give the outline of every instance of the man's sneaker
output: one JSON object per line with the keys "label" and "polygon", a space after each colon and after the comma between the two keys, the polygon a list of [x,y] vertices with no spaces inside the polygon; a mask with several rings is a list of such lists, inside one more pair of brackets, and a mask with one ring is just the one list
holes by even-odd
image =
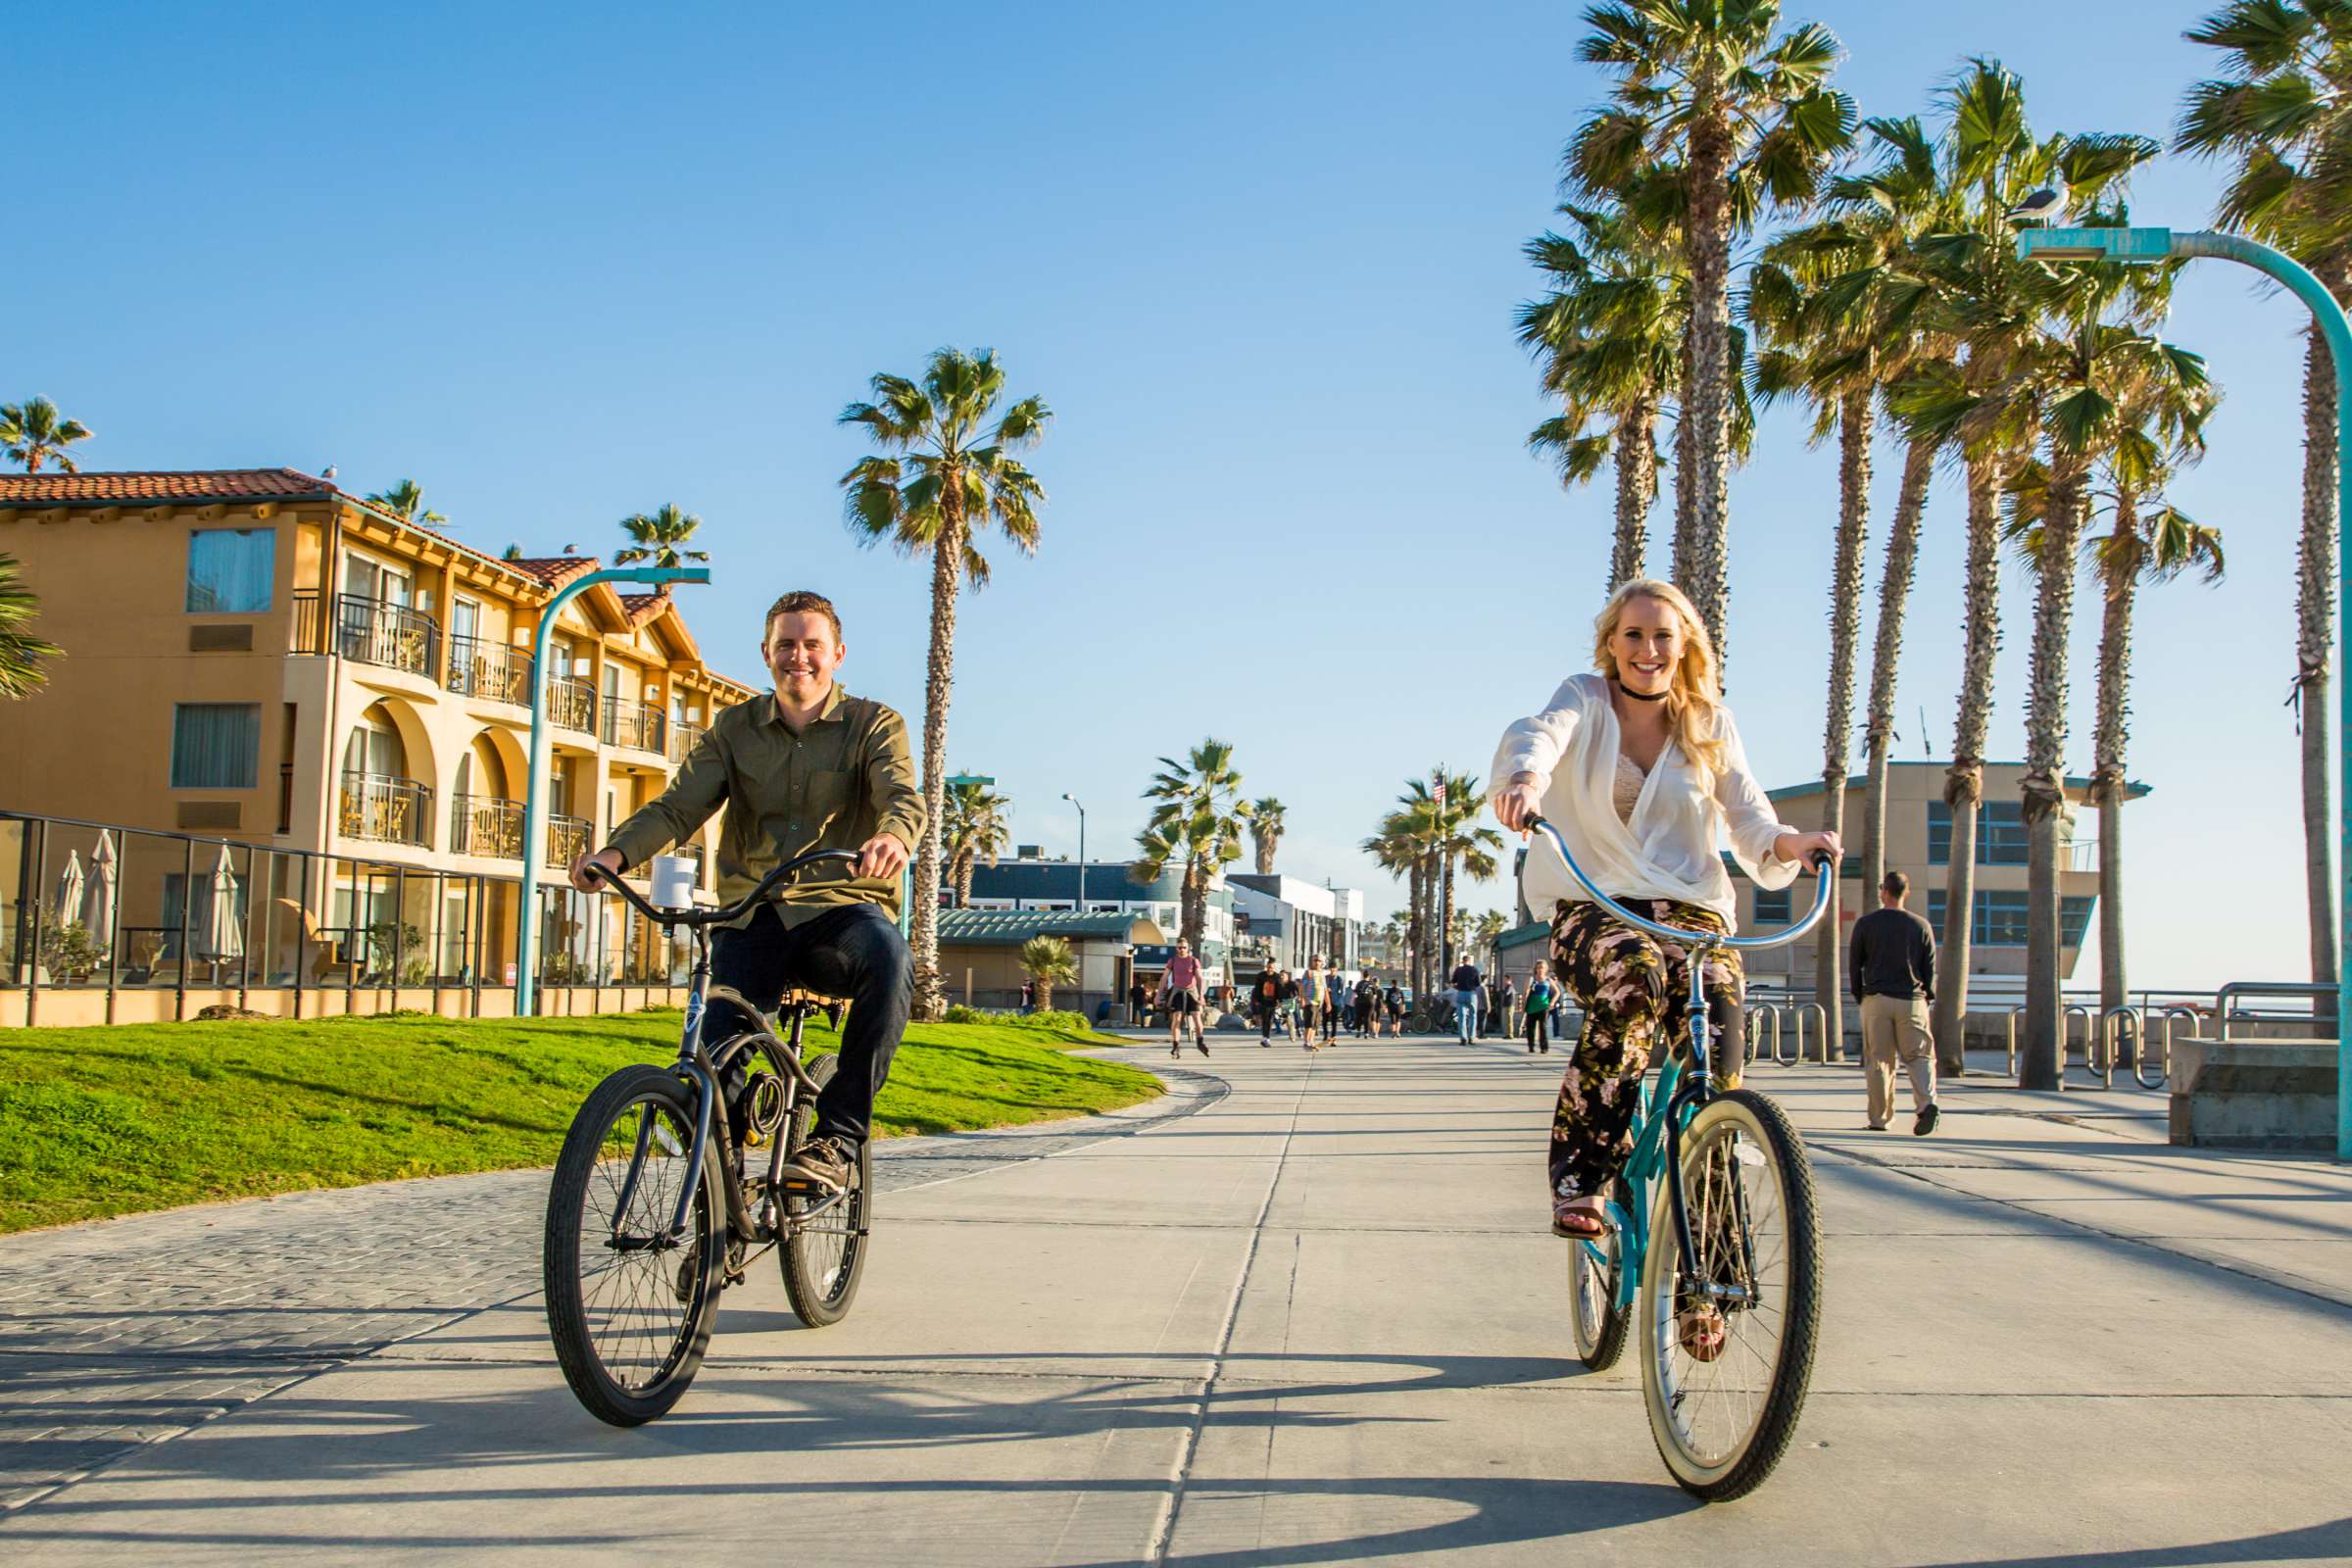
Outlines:
{"label": "man's sneaker", "polygon": [[1919,1111],[1912,1130],[1915,1136],[1924,1136],[1933,1132],[1940,1118],[1937,1103],[1931,1102]]}
{"label": "man's sneaker", "polygon": [[833,1192],[844,1191],[851,1181],[854,1165],[853,1159],[842,1141],[830,1136],[818,1136],[806,1143],[781,1168],[780,1176],[788,1183],[818,1186]]}

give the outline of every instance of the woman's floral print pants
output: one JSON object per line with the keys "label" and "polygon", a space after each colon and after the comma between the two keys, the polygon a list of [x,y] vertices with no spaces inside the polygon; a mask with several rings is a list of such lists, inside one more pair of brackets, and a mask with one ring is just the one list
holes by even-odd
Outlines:
{"label": "woman's floral print pants", "polygon": [[[1552,923],[1552,960],[1584,1010],[1584,1023],[1564,1077],[1548,1147],[1548,1175],[1553,1195],[1569,1198],[1599,1194],[1632,1153],[1631,1123],[1640,1100],[1641,1085],[1661,1032],[1670,1032],[1677,1057],[1684,1057],[1683,1022],[1690,982],[1688,952],[1628,926],[1590,902],[1560,902]],[[1744,1054],[1740,1004],[1742,973],[1737,953],[1718,949],[1707,957],[1703,985],[1712,1031],[1710,1050],[1718,1088],[1736,1085]],[[1720,915],[1702,906],[1667,900],[1620,899],[1625,907],[1658,922],[1694,929],[1729,931]]]}

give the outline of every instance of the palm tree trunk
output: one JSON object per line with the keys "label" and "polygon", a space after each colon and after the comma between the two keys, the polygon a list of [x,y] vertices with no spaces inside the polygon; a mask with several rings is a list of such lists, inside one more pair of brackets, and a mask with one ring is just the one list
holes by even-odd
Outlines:
{"label": "palm tree trunk", "polygon": [[1456,857],[1449,854],[1443,857],[1443,910],[1441,927],[1443,947],[1440,962],[1441,977],[1449,978],[1456,961],[1453,951],[1453,939],[1455,905],[1455,874]]}
{"label": "palm tree trunk", "polygon": [[1964,660],[1953,754],[1944,789],[1951,826],[1946,882],[1945,929],[1940,943],[1933,1025],[1940,1073],[1956,1077],[1965,1072],[1965,1024],[1973,915],[1974,872],[1979,806],[1982,799],[1984,757],[1993,693],[1993,661],[1999,645],[1998,589],[1999,502],[2003,475],[2001,463],[1989,456],[1969,460],[1966,563],[1964,582]]}
{"label": "palm tree trunk", "polygon": [[1636,402],[1618,422],[1613,445],[1617,483],[1615,535],[1608,589],[1612,594],[1622,583],[1645,575],[1647,518],[1655,497],[1657,480],[1654,444],[1655,401],[1646,397]]}
{"label": "palm tree trunk", "polygon": [[1694,493],[1690,528],[1690,580],[1684,584],[1714,643],[1720,668],[1728,664],[1728,526],[1730,278],[1729,130],[1720,102],[1720,70],[1702,65],[1690,85],[1695,111],[1689,134],[1687,249],[1691,290],[1690,334],[1691,362],[1685,416],[1691,423]]}
{"label": "palm tree trunk", "polygon": [[2068,649],[2076,577],[2076,556],[2086,507],[2081,464],[2062,457],[2054,466],[2036,571],[2036,605],[2031,645],[2026,771],[2021,781],[2022,814],[2029,833],[2026,1006],[2026,1030],[2020,1068],[2020,1088],[2049,1090],[2061,1087],[2065,1051],[2058,854],[2068,814],[2062,765],[2067,735]]}
{"label": "palm tree trunk", "polygon": [[933,545],[934,571],[922,761],[926,820],[915,857],[909,933],[914,971],[913,1019],[936,1022],[945,1015],[946,998],[938,964],[937,932],[942,864],[942,829],[946,815],[947,785],[944,764],[948,712],[952,695],[954,643],[964,535],[960,499],[954,484],[943,485],[943,517],[940,533]]}
{"label": "palm tree trunk", "polygon": [[[2337,400],[2332,362],[2324,339],[2315,328],[2308,337],[2304,405],[2306,423],[2303,512],[2297,574],[2297,688],[2301,748],[2301,790],[2311,977],[2315,985],[2334,986],[2339,975],[2338,923],[2333,848],[2336,831],[2330,794],[2330,660],[2337,552]],[[2332,1022],[2336,1008],[2332,994],[2314,1001],[2322,1020]],[[2323,273],[2340,299],[2344,293],[2336,276]]]}
{"label": "palm tree trunk", "polygon": [[[1823,830],[1842,834],[1844,798],[1850,768],[1851,727],[1865,573],[1871,456],[1872,393],[1866,389],[1845,394],[1839,410],[1839,514],[1833,564],[1831,670],[1825,730]],[[1839,905],[1842,866],[1832,874],[1828,889],[1829,911],[1816,936],[1816,1001],[1825,1014],[1825,1042],[1840,1055],[1843,1050],[1843,948]]]}
{"label": "palm tree trunk", "polygon": [[1180,933],[1197,958],[1202,955],[1205,929],[1206,875],[1202,862],[1197,859],[1188,859],[1181,887],[1180,902]]}
{"label": "palm tree trunk", "polygon": [[2097,692],[2091,794],[2098,810],[2100,1013],[2126,1004],[2129,993],[2124,941],[2124,909],[2120,833],[2128,730],[2129,662],[2138,561],[2131,549],[2138,534],[2134,503],[2128,489],[2119,494],[2114,530],[2122,552],[2102,572],[2103,608],[2097,658]]}
{"label": "palm tree trunk", "polygon": [[970,907],[971,887],[976,865],[976,855],[963,855],[955,858],[953,874],[956,895],[956,906],[961,909]]}
{"label": "palm tree trunk", "polygon": [[1936,458],[1932,444],[1914,443],[1908,447],[1880,588],[1867,725],[1867,778],[1863,807],[1862,887],[1865,905],[1886,875],[1885,819],[1903,624],[1914,574],[1927,496]]}
{"label": "palm tree trunk", "polygon": [[1693,383],[1690,335],[1686,330],[1681,347],[1681,376],[1675,437],[1676,485],[1675,490],[1675,523],[1671,552],[1671,581],[1677,586],[1687,588],[1691,576],[1691,538],[1695,505],[1696,471],[1695,452],[1690,412]]}

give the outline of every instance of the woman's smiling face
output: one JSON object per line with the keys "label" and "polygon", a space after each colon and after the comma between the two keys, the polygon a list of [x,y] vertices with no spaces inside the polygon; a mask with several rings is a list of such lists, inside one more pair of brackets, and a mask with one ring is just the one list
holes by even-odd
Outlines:
{"label": "woman's smiling face", "polygon": [[1682,627],[1673,607],[1652,597],[1639,596],[1626,600],[1611,639],[1619,683],[1629,691],[1646,696],[1667,692],[1682,652]]}

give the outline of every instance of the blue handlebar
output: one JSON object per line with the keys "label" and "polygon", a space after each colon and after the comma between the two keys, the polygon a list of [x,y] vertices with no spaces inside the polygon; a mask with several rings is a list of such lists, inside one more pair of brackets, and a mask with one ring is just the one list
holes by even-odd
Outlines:
{"label": "blue handlebar", "polygon": [[1695,931],[1660,923],[1630,910],[1597,886],[1579,863],[1556,827],[1539,815],[1528,822],[1530,830],[1539,829],[1548,836],[1574,878],[1597,904],[1624,922],[1650,935],[1690,945],[1744,951],[1764,950],[1785,945],[1804,936],[1817,925],[1829,907],[1830,880],[1837,867],[1827,853],[1818,856],[1816,897],[1805,917],[1771,937],[1735,937],[1712,932]]}

